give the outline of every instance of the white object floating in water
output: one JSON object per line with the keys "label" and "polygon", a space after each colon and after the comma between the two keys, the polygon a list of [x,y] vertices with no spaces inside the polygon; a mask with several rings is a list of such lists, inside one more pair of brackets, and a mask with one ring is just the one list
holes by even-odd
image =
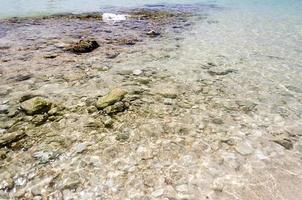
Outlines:
{"label": "white object floating in water", "polygon": [[106,22],[112,22],[121,21],[125,21],[127,19],[127,15],[116,14],[110,13],[104,13],[102,16],[103,21]]}

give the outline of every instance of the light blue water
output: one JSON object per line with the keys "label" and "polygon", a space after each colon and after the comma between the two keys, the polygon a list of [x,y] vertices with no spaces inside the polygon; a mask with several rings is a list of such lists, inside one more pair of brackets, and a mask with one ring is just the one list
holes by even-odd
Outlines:
{"label": "light blue water", "polygon": [[98,11],[102,8],[110,6],[125,7],[142,6],[148,4],[183,4],[206,3],[216,4],[222,6],[237,8],[260,9],[264,9],[268,12],[274,11],[280,11],[289,13],[293,15],[301,15],[302,5],[302,0],[233,0],[113,0],[109,1],[105,0],[0,0],[0,18],[8,17],[23,16],[28,16],[54,13],[67,12],[73,12],[77,13],[81,12]]}

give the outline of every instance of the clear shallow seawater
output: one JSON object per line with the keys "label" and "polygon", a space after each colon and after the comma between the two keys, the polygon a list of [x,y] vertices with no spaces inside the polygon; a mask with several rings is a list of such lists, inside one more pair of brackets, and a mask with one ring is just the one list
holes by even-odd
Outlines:
{"label": "clear shallow seawater", "polygon": [[[268,133],[283,132],[292,126],[302,127],[301,121],[302,111],[302,13],[302,0],[222,0],[212,1],[178,0],[160,1],[142,0],[110,1],[82,0],[0,0],[0,17],[24,16],[64,12],[78,12],[97,11],[104,7],[111,6],[140,6],[148,4],[159,4],[163,3],[172,4],[210,3],[227,8],[209,14],[207,19],[193,18],[192,29],[177,35],[184,40],[177,40],[173,37],[164,38],[161,42],[151,41],[141,50],[129,55],[120,55],[121,62],[115,64],[112,70],[156,68],[167,69],[175,82],[194,86],[198,86],[199,80],[207,80],[210,87],[209,102],[201,113],[198,109],[197,115],[206,118],[207,110],[213,111],[213,116],[222,118],[229,115],[228,110],[218,109],[216,113],[216,106],[230,107],[238,101],[257,103],[257,109],[249,116],[239,113],[234,116],[235,122],[225,122],[221,133],[228,132],[236,138],[247,140],[261,153],[268,156],[275,155],[279,158],[274,160],[283,164],[287,161],[282,156],[288,156],[292,166],[299,168],[299,172],[291,172],[285,164],[281,170],[274,172],[282,175],[282,180],[277,176],[276,182],[270,180],[271,172],[277,169],[273,162],[261,162],[253,157],[243,161],[241,171],[232,171],[218,165],[207,163],[217,156],[207,151],[202,159],[196,159],[197,165],[182,165],[176,160],[172,161],[196,176],[197,187],[203,189],[205,194],[213,181],[207,178],[214,168],[215,174],[220,171],[225,172],[220,178],[234,185],[230,189],[226,187],[226,192],[233,193],[235,198],[225,197],[212,199],[251,199],[251,193],[257,193],[254,185],[262,185],[268,197],[263,199],[284,199],[283,196],[293,199],[299,198],[294,191],[300,191],[299,186],[292,180],[300,178],[292,174],[301,174],[301,161],[294,163],[297,156],[291,156],[290,151],[281,152],[279,157],[272,146],[267,146],[263,139]],[[73,199],[82,199],[90,195],[92,199],[96,199],[94,195],[104,184],[102,179],[116,169],[108,163],[110,171],[105,171],[104,164],[101,160],[99,165],[103,171],[96,167],[95,171],[83,169],[84,176],[93,183],[87,190],[75,195],[84,195]],[[48,91],[52,89],[54,96],[66,95],[71,96],[88,92],[95,93],[93,80],[80,87],[75,84],[75,89],[59,85],[60,89],[45,84],[39,89]],[[55,162],[51,167],[57,171],[79,172],[75,166],[74,160],[82,161],[86,159],[85,155],[75,159],[67,157]],[[207,62],[216,64],[218,71],[232,69],[237,73],[217,78],[210,76],[203,67]],[[241,198],[239,189],[240,183],[252,188],[250,192],[242,191],[247,194],[248,198]],[[275,190],[267,191],[273,183],[279,184],[282,198],[275,198]],[[179,155],[188,158],[188,155],[195,155],[187,145]],[[250,169],[258,167],[268,177],[268,181],[263,177]],[[202,144],[208,141],[206,136],[193,138]],[[249,172],[252,178],[263,180],[255,182],[251,187],[248,177]],[[95,157],[102,155],[99,151],[91,151],[91,155]],[[287,183],[284,170],[290,173]],[[68,127],[61,134],[70,134]],[[217,92],[215,88],[224,90],[222,94]],[[130,185],[129,196],[135,186]],[[191,96],[202,99],[202,94]],[[13,41],[6,41],[2,38],[2,43],[11,42],[16,46]],[[39,27],[33,30],[39,34]],[[147,147],[155,145],[147,143]],[[241,126],[243,130],[235,129]],[[221,155],[227,155],[222,150]],[[26,170],[27,165],[21,165]],[[200,166],[210,166],[208,169]],[[231,153],[232,158],[237,154]],[[216,129],[219,134],[221,129]]]}
{"label": "clear shallow seawater", "polygon": [[298,0],[240,0],[172,0],[112,0],[110,1],[100,0],[32,0],[0,0],[0,18],[8,17],[23,16],[27,16],[49,14],[57,13],[62,12],[80,12],[99,11],[101,8],[114,6],[115,7],[131,7],[147,5],[158,4],[183,4],[206,3],[216,4],[221,6],[232,7],[237,7],[252,9],[259,9],[264,8],[267,12],[274,11],[285,11],[294,15],[300,14],[302,9],[302,1]]}

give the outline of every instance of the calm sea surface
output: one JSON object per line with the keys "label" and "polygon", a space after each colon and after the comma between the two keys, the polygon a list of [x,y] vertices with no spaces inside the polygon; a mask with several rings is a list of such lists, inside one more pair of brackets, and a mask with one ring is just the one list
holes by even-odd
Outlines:
{"label": "calm sea surface", "polygon": [[148,5],[157,4],[183,4],[206,3],[216,4],[222,6],[232,7],[236,8],[261,9],[267,9],[267,11],[273,10],[276,12],[280,11],[289,13],[293,15],[298,15],[302,9],[302,1],[298,0],[215,0],[164,0],[112,0],[110,1],[100,0],[32,0],[0,0],[0,18],[8,17],[21,16],[41,15],[62,12],[82,12],[97,11],[101,9],[101,8],[114,6],[115,7],[131,7]]}

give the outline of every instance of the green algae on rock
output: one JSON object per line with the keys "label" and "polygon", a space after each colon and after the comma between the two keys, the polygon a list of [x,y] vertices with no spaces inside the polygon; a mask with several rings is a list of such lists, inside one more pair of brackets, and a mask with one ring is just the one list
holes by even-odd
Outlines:
{"label": "green algae on rock", "polygon": [[51,108],[52,103],[47,100],[46,98],[38,97],[34,97],[34,98],[27,100],[21,103],[21,108],[27,115],[31,115],[47,113]]}
{"label": "green algae on rock", "polygon": [[127,93],[127,92],[119,88],[118,88],[111,90],[109,93],[102,97],[97,100],[96,107],[99,109],[103,109],[107,107],[116,103],[117,102],[122,100]]}

